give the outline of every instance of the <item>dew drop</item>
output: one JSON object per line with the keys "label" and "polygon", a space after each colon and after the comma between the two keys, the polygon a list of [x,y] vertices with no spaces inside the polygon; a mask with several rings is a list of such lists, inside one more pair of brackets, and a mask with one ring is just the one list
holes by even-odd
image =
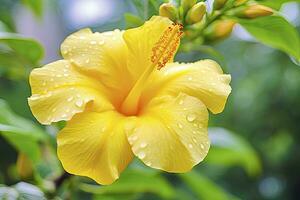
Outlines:
{"label": "dew drop", "polygon": [[102,40],[98,42],[99,45],[103,45],[105,43],[104,40]]}
{"label": "dew drop", "polygon": [[81,107],[82,107],[84,102],[82,101],[84,100],[80,99],[76,101],[75,104],[76,106]]}
{"label": "dew drop", "polygon": [[67,101],[69,102],[73,100],[75,98],[72,96],[68,98]]}
{"label": "dew drop", "polygon": [[185,102],[182,100],[181,100],[179,101],[179,105],[181,105]]}
{"label": "dew drop", "polygon": [[188,114],[186,118],[187,118],[187,121],[192,122],[196,119],[197,116],[194,114]]}
{"label": "dew drop", "polygon": [[149,161],[145,163],[147,164],[145,165],[152,166],[152,162]]}
{"label": "dew drop", "polygon": [[80,36],[79,39],[85,39],[85,37],[84,36]]}
{"label": "dew drop", "polygon": [[196,138],[193,138],[193,142],[196,143],[197,143],[197,142]]}
{"label": "dew drop", "polygon": [[63,115],[60,117],[64,118],[68,116],[66,114],[61,114]]}
{"label": "dew drop", "polygon": [[143,152],[139,152],[138,155],[139,158],[142,159],[146,157],[146,154]]}
{"label": "dew drop", "polygon": [[88,60],[87,58],[85,62],[87,63],[91,62],[90,61],[89,57]]}
{"label": "dew drop", "polygon": [[193,147],[193,145],[192,144],[187,145],[190,146],[188,147],[192,149]]}
{"label": "dew drop", "polygon": [[65,72],[64,77],[68,77],[70,75],[66,73]]}
{"label": "dew drop", "polygon": [[98,43],[96,41],[92,41],[91,40],[90,44],[94,45]]}
{"label": "dew drop", "polygon": [[194,79],[192,77],[188,77],[189,82],[190,81]]}
{"label": "dew drop", "polygon": [[181,130],[183,128],[182,124],[178,123],[178,126]]}
{"label": "dew drop", "polygon": [[204,149],[204,145],[202,144],[200,144],[201,149]]}
{"label": "dew drop", "polygon": [[141,148],[144,148],[148,145],[147,144],[146,142],[142,142],[140,145]]}

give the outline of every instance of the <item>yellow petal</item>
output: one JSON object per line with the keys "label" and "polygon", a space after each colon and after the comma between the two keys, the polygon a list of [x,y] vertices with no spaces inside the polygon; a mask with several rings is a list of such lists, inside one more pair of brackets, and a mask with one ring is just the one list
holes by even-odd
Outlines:
{"label": "yellow petal", "polygon": [[141,98],[141,103],[146,104],[154,96],[166,95],[166,94],[175,96],[179,93],[182,92],[195,97],[199,99],[214,113],[219,113],[223,111],[227,98],[231,92],[231,88],[229,84],[231,79],[230,75],[223,74],[222,70],[219,65],[215,62],[211,60],[203,60],[194,63],[190,63],[184,64],[173,63],[167,64],[165,68],[155,72],[149,80],[148,85],[144,91]]}
{"label": "yellow petal", "polygon": [[114,97],[115,104],[119,104],[121,100],[125,97],[131,87],[132,87],[133,81],[128,71],[126,63],[127,63],[127,47],[123,39],[123,31],[118,30],[101,33],[94,33],[89,29],[83,29],[67,37],[61,46],[61,52],[64,58],[70,61],[79,67],[79,69],[90,76],[95,77],[106,87],[109,88]]}
{"label": "yellow petal", "polygon": [[43,124],[48,124],[62,120],[69,120],[75,114],[84,111],[87,103],[93,101],[92,105],[94,109],[98,111],[111,110],[113,107],[104,96],[104,89],[99,82],[80,73],[76,69],[69,61],[61,60],[33,70],[30,75],[30,83],[32,90],[32,95],[28,100],[32,112],[39,122]]}
{"label": "yellow petal", "polygon": [[151,56],[153,52],[152,49],[159,40],[165,31],[172,23],[168,18],[164,17],[154,16],[142,26],[137,28],[126,30],[123,37],[128,47],[129,52],[128,53],[128,67],[132,75],[137,79],[146,69],[151,63]]}
{"label": "yellow petal", "polygon": [[145,164],[151,167],[164,170],[170,172],[185,172],[190,170],[195,165],[204,159],[207,154],[209,147],[209,141],[207,133],[208,112],[204,104],[196,98],[181,93],[177,98],[170,96],[166,96],[158,98],[154,98],[142,112],[139,117],[133,117],[127,124],[126,131],[129,142],[135,155],[139,157]]}
{"label": "yellow petal", "polygon": [[65,170],[70,173],[73,174],[90,177],[100,184],[110,184],[116,180],[132,159],[133,155],[132,153],[124,132],[122,118],[118,113],[109,110],[108,112],[96,113],[95,112],[83,113],[76,115],[58,135],[57,141],[58,145],[58,156]]}

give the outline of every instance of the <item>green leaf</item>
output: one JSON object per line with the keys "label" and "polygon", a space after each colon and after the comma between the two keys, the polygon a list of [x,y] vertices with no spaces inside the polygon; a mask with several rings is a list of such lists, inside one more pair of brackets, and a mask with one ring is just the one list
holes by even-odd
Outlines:
{"label": "green leaf", "polygon": [[223,128],[209,128],[209,136],[211,140],[211,147],[208,155],[205,161],[210,164],[221,165],[227,167],[236,166],[240,166],[244,168],[246,172],[250,175],[255,175],[261,172],[261,164],[257,154],[248,142],[243,138]]}
{"label": "green leaf", "polygon": [[19,116],[13,113],[6,103],[6,102],[0,99],[0,111],[1,109],[0,118],[0,134],[18,150],[22,152],[28,156],[34,163],[38,162],[40,157],[39,142],[47,140],[47,135],[37,126],[30,121]]}
{"label": "green leaf", "polygon": [[22,80],[20,79],[27,80],[28,78],[28,76],[31,70],[30,68],[26,68],[24,65],[23,60],[18,57],[14,52],[6,52],[0,51],[0,75],[1,77],[5,77],[12,80]]}
{"label": "green leaf", "polygon": [[40,17],[42,16],[43,12],[43,0],[22,0],[22,3],[30,8],[34,13],[36,15]]}
{"label": "green leaf", "polygon": [[296,29],[286,20],[282,17],[278,16],[270,16],[266,17],[262,17],[250,20],[238,19],[238,22],[253,36],[259,41],[274,48],[281,50],[294,57],[298,60],[300,60],[300,38],[298,33]]}
{"label": "green leaf", "polygon": [[82,183],[79,186],[80,189],[86,192],[97,194],[106,195],[110,194],[111,195],[127,194],[144,193],[152,193],[166,199],[168,198],[172,198],[175,191],[169,184],[160,174],[149,172],[145,170],[137,169],[128,169],[121,175],[120,179],[113,184],[109,186],[101,186]]}
{"label": "green leaf", "polygon": [[259,3],[260,4],[270,7],[274,9],[279,10],[284,3],[293,2],[300,2],[300,0],[260,0],[258,1]]}
{"label": "green leaf", "polygon": [[194,171],[190,171],[192,172],[180,174],[179,176],[189,187],[196,195],[198,199],[209,200],[234,200],[238,199],[238,198],[229,193],[206,177],[199,174]]}
{"label": "green leaf", "polygon": [[130,13],[125,13],[124,15],[127,29],[128,28],[134,28],[140,26],[144,23],[142,19],[138,16],[134,15]]}
{"label": "green leaf", "polygon": [[23,60],[25,65],[25,63],[33,65],[38,63],[42,58],[44,53],[43,47],[36,41],[32,39],[28,38],[25,38],[17,34],[11,33],[0,32],[0,43],[7,45],[18,57],[18,59]]}

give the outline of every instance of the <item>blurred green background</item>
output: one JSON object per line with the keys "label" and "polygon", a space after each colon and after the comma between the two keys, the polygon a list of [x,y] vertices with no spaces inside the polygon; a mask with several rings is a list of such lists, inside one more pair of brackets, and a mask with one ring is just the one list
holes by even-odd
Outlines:
{"label": "blurred green background", "polygon": [[[32,115],[26,100],[31,95],[27,77],[32,69],[60,58],[59,47],[64,38],[71,33],[83,27],[89,27],[100,32],[117,28],[122,29],[135,26],[157,13],[159,6],[163,1],[145,0],[22,0],[0,0],[0,199],[101,199],[105,200],[118,199],[200,199],[208,200],[237,199],[261,199],[265,200],[300,199],[300,124],[300,67],[297,62],[284,53],[261,44],[248,34],[241,26],[237,25],[230,37],[223,41],[199,50],[178,53],[176,61],[194,61],[204,58],[211,58],[218,61],[226,72],[232,75],[232,92],[228,100],[225,111],[218,115],[210,115],[209,134],[212,144],[207,158],[190,172],[185,174],[171,174],[147,168],[137,159],[121,174],[120,180],[109,186],[99,186],[89,179],[66,174],[57,159],[55,135],[65,124],[57,123],[47,127],[39,125]],[[288,2],[282,6],[279,12],[300,31],[300,3]]]}

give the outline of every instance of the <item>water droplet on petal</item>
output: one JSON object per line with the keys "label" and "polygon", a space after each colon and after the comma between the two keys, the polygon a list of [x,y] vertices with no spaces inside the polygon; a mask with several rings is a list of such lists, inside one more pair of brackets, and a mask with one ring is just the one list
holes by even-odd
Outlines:
{"label": "water droplet on petal", "polygon": [[196,143],[197,143],[197,142],[196,138],[193,138],[193,142]]}
{"label": "water droplet on petal", "polygon": [[204,145],[202,144],[200,144],[201,149],[204,149]]}
{"label": "water droplet on petal", "polygon": [[183,127],[183,125],[179,123],[178,122],[178,126],[181,130]]}
{"label": "water droplet on petal", "polygon": [[94,45],[98,43],[96,41],[92,41],[91,40],[90,44]]}
{"label": "water droplet on petal", "polygon": [[138,155],[139,158],[142,159],[146,157],[146,154],[143,152],[139,152]]}
{"label": "water droplet on petal", "polygon": [[190,81],[194,79],[192,77],[188,77],[189,82]]}
{"label": "water droplet on petal", "polygon": [[149,161],[145,163],[146,165],[151,166],[152,166],[152,162]]}
{"label": "water droplet on petal", "polygon": [[187,117],[187,121],[192,122],[196,119],[197,116],[194,114],[188,114]]}
{"label": "water droplet on petal", "polygon": [[64,118],[68,116],[66,114],[61,114],[63,115],[60,117]]}
{"label": "water droplet on petal", "polygon": [[179,101],[179,105],[181,105],[185,102],[182,100],[181,100]]}
{"label": "water droplet on petal", "polygon": [[193,145],[192,144],[187,145],[190,146],[188,147],[192,149],[193,147]]}
{"label": "water droplet on petal", "polygon": [[68,98],[67,101],[69,102],[73,100],[75,98],[72,96]]}
{"label": "water droplet on petal", "polygon": [[98,42],[99,45],[103,45],[105,43],[104,40],[102,40]]}
{"label": "water droplet on petal", "polygon": [[140,145],[141,148],[144,148],[148,145],[147,144],[146,142],[142,142]]}
{"label": "water droplet on petal", "polygon": [[76,106],[81,107],[82,107],[84,102],[82,101],[84,100],[80,99],[76,101],[75,104]]}
{"label": "water droplet on petal", "polygon": [[89,57],[88,60],[87,58],[85,62],[87,63],[91,62],[90,61]]}

